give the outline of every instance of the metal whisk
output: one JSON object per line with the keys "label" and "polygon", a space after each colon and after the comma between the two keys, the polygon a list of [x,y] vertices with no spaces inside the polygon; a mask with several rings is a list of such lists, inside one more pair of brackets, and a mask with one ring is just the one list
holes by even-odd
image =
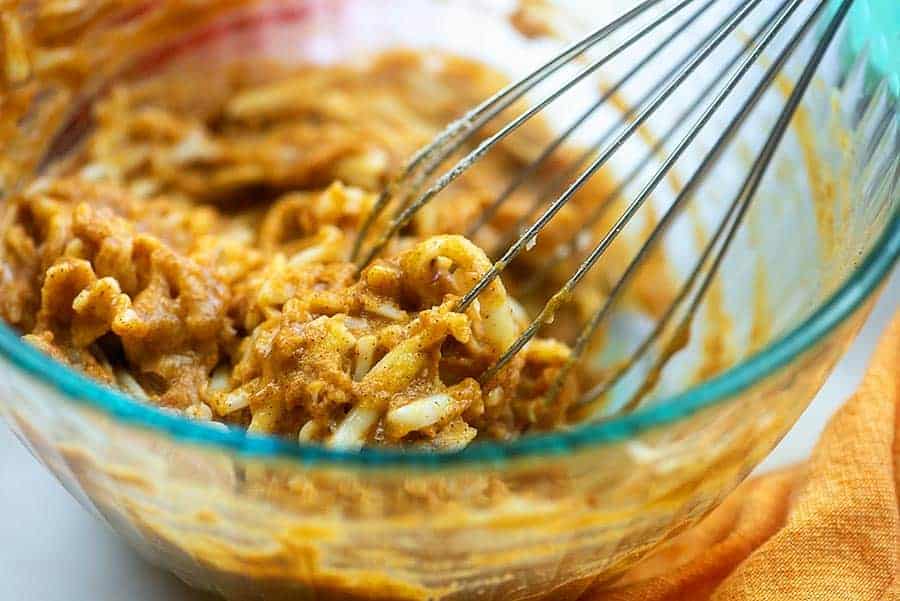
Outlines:
{"label": "metal whisk", "polygon": [[[639,98],[618,123],[604,133],[553,181],[518,225],[508,245],[500,251],[490,270],[459,300],[455,310],[464,311],[536,237],[576,193],[681,86],[691,86],[692,76],[761,4],[761,0],[683,0],[672,5],[661,0],[647,0],[572,45],[521,80],[511,84],[463,116],[412,157],[399,178],[385,189],[358,235],[352,257],[360,270],[370,263],[416,214],[496,145],[604,65],[659,32],[666,23],[678,25],[638,59],[635,64],[520,171],[467,232],[470,236],[491,220],[500,207],[619,90],[651,62],[670,51],[671,43],[711,10],[727,5],[724,18],[694,44],[681,60]],[[830,0],[789,0],[779,1],[730,61],[725,64],[653,146],[650,154],[625,176],[611,197],[618,195],[659,152],[662,162],[637,195],[626,200],[625,208],[510,347],[481,376],[487,382],[530,341],[597,263],[706,125],[782,31],[787,38],[739,109],[728,115],[727,124],[708,151],[611,290],[581,328],[569,358],[546,397],[549,403],[556,398],[568,373],[585,354],[594,335],[607,323],[624,290],[698,189],[752,111],[817,22],[823,22],[815,47],[737,192],[675,298],[628,359],[606,375],[580,398],[582,408],[596,402],[640,359],[652,354],[658,364],[666,360],[666,349],[676,344],[703,298],[751,204],[760,183],[817,68],[854,0],[844,0],[829,11]],[[566,66],[578,65],[579,70],[490,135],[467,147],[481,128],[513,107],[531,91]],[[530,278],[533,287],[566,258],[580,250],[579,233],[597,224],[611,204],[600,201],[551,261]],[[641,18],[650,21],[607,50],[591,54]],[[468,152],[447,170],[439,171],[450,156],[469,146]],[[682,130],[682,123],[691,123],[668,153],[665,144]],[[394,208],[389,220],[378,219],[389,208]],[[376,223],[383,224],[382,231],[374,231]],[[699,109],[699,117],[687,121]],[[801,6],[810,12],[796,13]]]}

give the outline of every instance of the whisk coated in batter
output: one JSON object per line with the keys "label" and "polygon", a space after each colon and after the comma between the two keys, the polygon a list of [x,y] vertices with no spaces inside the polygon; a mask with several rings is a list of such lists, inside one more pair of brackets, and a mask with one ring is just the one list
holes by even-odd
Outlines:
{"label": "whisk coated in batter", "polygon": [[[594,403],[630,370],[651,357],[650,373],[659,371],[667,359],[683,346],[691,320],[716,273],[816,69],[854,0],[845,0],[828,16],[828,0],[813,3],[795,0],[780,2],[732,58],[716,69],[709,60],[736,29],[764,4],[758,0],[747,2],[680,2],[659,14],[662,2],[647,0],[576,43],[520,81],[513,83],[456,121],[410,160],[400,179],[389,185],[379,198],[355,241],[353,256],[360,269],[369,264],[413,217],[506,137],[562,97],[586,77],[632,49],[642,39],[674,22],[674,29],[645,54],[550,143],[510,183],[468,231],[471,236],[493,216],[515,190],[531,177],[590,117],[655,59],[669,52],[673,42],[714,9],[725,16],[662,77],[654,81],[636,103],[558,178],[545,187],[534,206],[520,219],[505,246],[495,250],[493,266],[460,298],[454,310],[465,311],[523,251],[527,251],[555,216],[657,111],[665,110],[667,99],[681,88],[690,87],[697,69],[712,68],[717,74],[610,196],[599,201],[580,227],[558,246],[550,261],[534,274],[525,290],[531,292],[553,272],[579,256],[580,262],[544,304],[521,334],[481,376],[482,383],[490,380],[518,354],[554,316],[634,217],[713,118],[783,32],[790,34],[737,109],[731,108],[720,136],[708,151],[604,299],[580,327],[573,349],[543,401],[553,403],[570,371],[583,360],[593,338],[610,317],[630,282],[656,249],[678,215],[685,210],[714,165],[815,24],[825,19],[824,31],[812,51],[807,64],[767,134],[766,141],[688,277],[652,329],[627,358],[601,376],[578,400],[579,406]],[[587,63],[581,70],[566,76],[548,93],[489,136],[444,172],[440,167],[478,130],[570,63]],[[654,159],[661,155],[659,167],[596,241],[590,242],[596,225],[613,207],[612,200]],[[612,36],[643,18],[647,22],[609,49],[590,54]],[[814,4],[797,24],[792,19],[800,8]],[[641,397],[637,394],[622,410],[632,409]],[[665,144],[685,129],[670,150]],[[376,222],[381,224],[380,233],[372,235]],[[378,219],[391,207],[391,217]],[[682,127],[697,110],[699,115]]]}

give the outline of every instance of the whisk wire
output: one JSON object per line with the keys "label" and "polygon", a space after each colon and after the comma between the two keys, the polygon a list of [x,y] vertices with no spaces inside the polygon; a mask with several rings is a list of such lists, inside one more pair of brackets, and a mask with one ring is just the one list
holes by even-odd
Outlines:
{"label": "whisk wire", "polygon": [[[714,240],[707,248],[712,249],[722,237],[721,232],[726,232],[719,249],[713,256],[711,265],[707,270],[696,292],[691,298],[691,302],[675,329],[679,331],[688,328],[723,261],[733,240],[751,205],[759,185],[809,83],[828,46],[829,41],[840,24],[846,12],[839,12],[832,22],[833,28],[830,33],[826,31],[825,35],[810,60],[803,75],[792,93],[784,110],[768,138],[762,151],[751,169],[726,217],[721,221]],[[707,256],[700,262],[692,280],[702,272],[700,268],[711,253],[703,253]],[[845,6],[849,9],[853,0],[846,0]],[[624,410],[633,409],[633,406],[626,406]],[[674,314],[674,305],[670,313]],[[662,366],[658,363],[654,369]],[[808,79],[803,79],[808,73]],[[635,398],[635,402],[641,399]]]}
{"label": "whisk wire", "polygon": [[560,87],[545,96],[533,106],[504,126],[499,131],[480,142],[476,147],[436,180],[434,184],[407,206],[401,206],[391,220],[385,232],[379,237],[365,256],[357,265],[360,270],[370,263],[399,231],[408,224],[416,213],[442,191],[470,168],[494,146],[519,128],[533,117],[576,85],[664,23],[695,0],[683,0],[672,8],[630,37],[621,45],[593,61],[569,79]]}
{"label": "whisk wire", "polygon": [[[715,90],[720,81],[737,65],[743,55],[751,49],[756,42],[783,11],[784,4],[768,17],[764,23],[750,36],[746,42],[703,88],[686,108],[680,111],[671,124],[637,163],[621,178],[613,189],[601,199],[587,217],[581,227],[581,231],[589,231],[598,223],[612,205],[612,201],[621,195],[666,147],[675,135],[684,127],[689,124],[688,120],[703,104]],[[581,242],[579,236],[573,236],[569,240],[559,244],[548,261],[540,266],[522,288],[522,294],[527,297],[535,291],[548,275],[564,261],[580,250],[587,250]],[[650,94],[646,94],[637,104],[642,104]]]}
{"label": "whisk wire", "polygon": [[[613,124],[604,131],[595,142],[557,176],[539,190],[530,206],[517,220],[510,230],[510,234],[502,239],[490,253],[491,258],[501,254],[513,243],[517,235],[523,232],[527,223],[534,218],[547,197],[555,197],[561,193],[561,188],[592,160],[602,152],[613,135],[621,129],[619,124]],[[621,121],[626,122],[634,118],[637,111],[649,103],[657,93],[665,87],[689,61],[701,51],[705,42],[709,40],[727,24],[726,20],[719,23],[718,28],[701,40],[676,64],[622,114]],[[613,86],[613,93],[605,93],[600,99],[605,101],[612,97],[614,92],[627,82],[626,75]],[[654,57],[655,49],[640,62],[645,65]],[[705,4],[699,12],[705,12],[710,6]],[[679,34],[681,27],[674,34]],[[683,26],[690,24],[686,22]]]}
{"label": "whisk wire", "polygon": [[[775,14],[777,18],[765,29],[765,35],[755,43],[753,48],[685,135],[678,143],[673,151],[666,156],[663,162],[637,196],[628,204],[623,213],[595,246],[587,257],[549,302],[545,304],[538,315],[515,342],[485,374],[485,381],[510,361],[521,348],[536,335],[541,326],[564,299],[568,298],[580,282],[614,241],[668,173],[684,152],[734,89],[746,72],[803,0],[792,0],[779,7]],[[605,312],[611,305],[622,285],[631,275],[627,270],[600,310]],[[570,361],[577,360],[584,349],[576,342]],[[638,264],[643,257],[639,256],[634,259]],[[650,240],[643,248],[648,249]]]}
{"label": "whisk wire", "polygon": [[[652,344],[658,340],[687,298],[701,274],[705,274],[679,324],[672,331],[677,332],[689,326],[691,317],[695,313],[719,269],[736,234],[751,204],[760,183],[816,70],[854,0],[844,0],[838,9],[819,41],[753,165],[713,236],[696,263],[694,269],[670,306],[655,328],[642,342],[625,365],[629,367],[634,364],[635,359],[644,355]],[[673,221],[674,213],[683,207],[683,200],[693,194],[708,174],[712,166],[733,138],[747,116],[751,112],[828,4],[828,0],[823,0],[806,20],[768,70],[750,97],[700,166],[670,210],[659,223],[642,251],[656,242]],[[579,402],[582,406],[599,399],[622,374],[623,370],[608,381],[599,383],[581,397]],[[583,337],[589,340],[601,325],[601,320],[592,319]],[[625,405],[619,412],[630,410],[640,398],[634,398],[631,403]],[[638,257],[629,265],[629,272],[637,263]],[[619,281],[624,284],[630,276],[630,272]],[[710,268],[702,270],[711,259]],[[657,361],[665,360],[664,353]],[[658,369],[660,365],[654,365],[651,369]]]}
{"label": "whisk wire", "polygon": [[[516,233],[521,233],[526,223],[533,218],[547,195],[559,193],[559,187],[571,178],[605,147],[610,138],[618,129],[618,125],[614,125],[603,132],[594,144],[584,152],[536,195],[533,203],[516,222],[511,229],[512,234],[502,240],[490,254],[491,257],[498,255],[513,242]],[[621,121],[633,120],[636,111],[650,102],[655,95],[674,79],[679,71],[703,50],[704,44],[727,25],[727,20],[723,20],[707,37],[702,39],[687,52],[678,63],[674,66],[631,106],[622,114]],[[610,194],[598,204],[597,208],[593,211],[590,224],[595,224],[609,205],[608,201],[616,197],[617,194]],[[646,163],[653,158],[659,148],[655,148],[647,157]],[[617,188],[623,187],[629,181],[627,176]],[[578,236],[571,238],[572,246],[577,244]],[[730,68],[726,68],[716,79],[723,77]],[[693,109],[686,112],[683,118],[687,118],[693,111]],[[713,81],[707,88],[711,90],[717,82]],[[539,271],[546,273],[547,268],[545,264]],[[588,227],[585,223],[580,229],[586,232]],[[733,66],[740,56],[739,54],[730,64]],[[701,97],[697,101],[698,105],[705,98]],[[701,7],[705,11],[709,6]],[[624,79],[615,85],[624,83]],[[656,147],[662,147],[658,141]]]}
{"label": "whisk wire", "polygon": [[[603,91],[600,97],[595,101],[549,144],[527,166],[520,170],[507,186],[489,206],[484,209],[477,220],[466,230],[465,235],[470,238],[483,226],[490,222],[500,208],[520,186],[537,172],[541,165],[585,123],[592,116],[629,81],[702,16],[717,0],[708,0],[651,50],[648,52],[615,83]],[[606,135],[611,135],[613,129],[609,129]],[[663,85],[663,80],[656,85]],[[538,200],[542,194],[538,194]],[[624,118],[628,118],[627,113]]]}
{"label": "whisk wire", "polygon": [[[457,310],[465,310],[477,297],[506,267],[584,185],[609,159],[643,124],[722,41],[735,29],[745,16],[757,6],[761,0],[752,0],[728,18],[723,26],[719,28],[713,38],[704,43],[702,50],[685,65],[680,68],[675,78],[654,96],[647,106],[640,108],[624,126],[620,134],[610,141],[588,168],[571,184],[563,194],[556,198],[534,223],[521,234],[500,259],[496,261],[493,265],[460,301],[457,306]],[[559,300],[556,294],[543,309],[554,309]],[[614,229],[617,236],[623,225]],[[509,360],[505,353],[501,358],[505,362]]]}
{"label": "whisk wire", "polygon": [[665,0],[645,0],[599,29],[595,30],[576,42],[517,82],[513,82],[493,95],[452,123],[431,142],[413,155],[399,176],[392,179],[378,197],[375,204],[362,224],[351,251],[350,260],[356,261],[364,241],[377,220],[392,199],[399,196],[401,206],[405,205],[406,197],[417,193],[429,176],[475,132],[521,98],[534,87],[567,65],[573,60],[625,25]]}

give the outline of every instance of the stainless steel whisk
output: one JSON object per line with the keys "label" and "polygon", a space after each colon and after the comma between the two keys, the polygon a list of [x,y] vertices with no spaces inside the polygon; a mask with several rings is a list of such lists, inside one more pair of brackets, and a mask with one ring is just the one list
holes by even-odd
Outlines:
{"label": "stainless steel whisk", "polygon": [[[514,343],[481,376],[487,382],[531,340],[609,248],[701,131],[782,30],[790,35],[754,87],[713,144],[606,297],[581,328],[567,363],[560,371],[545,400],[554,401],[569,371],[583,358],[594,335],[610,318],[612,309],[635,274],[691,199],[753,110],[817,22],[825,24],[807,62],[737,192],[673,301],[626,361],[581,396],[579,406],[590,407],[640,359],[652,354],[658,366],[665,361],[667,345],[675,345],[703,298],[749,208],[763,176],[824,55],[854,1],[843,0],[829,12],[830,0],[781,0],[739,50],[676,118],[674,126],[665,131],[646,157],[626,176],[609,198],[617,197],[681,129],[678,125],[703,108],[637,195],[628,199],[623,212],[589,250],[580,265],[546,303]],[[530,164],[523,168],[466,233],[471,235],[490,221],[497,211],[596,111],[650,62],[669,50],[670,44],[722,0],[683,0],[668,7],[660,0],[646,0],[572,45],[522,79],[506,87],[455,122],[411,158],[400,177],[384,190],[355,241],[352,257],[360,270],[370,263],[419,211],[500,142],[583,80],[679,15],[685,20],[661,40],[554,139]],[[759,6],[762,0],[723,0],[731,7],[707,36],[700,38],[683,59],[648,89],[613,127],[606,131],[557,178],[542,189],[544,193],[523,218],[490,270],[459,300],[455,310],[464,311],[536,237],[577,192],[667,100],[677,88],[691,82],[691,76]],[[448,170],[438,173],[445,161],[471,141],[478,131],[563,67],[579,62],[585,66],[495,132],[481,140]],[[579,233],[597,224],[611,204],[601,201],[549,263],[532,276],[529,285],[535,287],[556,266],[581,249]],[[587,53],[653,10],[662,12],[618,44],[594,57]],[[800,24],[784,30],[799,7],[814,4]],[[396,208],[381,232],[372,231],[387,208]]]}

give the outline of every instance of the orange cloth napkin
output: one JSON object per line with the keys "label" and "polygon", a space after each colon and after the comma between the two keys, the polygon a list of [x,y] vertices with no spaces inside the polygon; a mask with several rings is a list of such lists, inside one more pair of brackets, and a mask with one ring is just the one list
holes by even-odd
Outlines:
{"label": "orange cloth napkin", "polygon": [[695,528],[671,540],[614,584],[591,588],[582,597],[582,601],[724,601],[745,600],[774,601],[875,601],[900,599],[900,412],[900,316],[899,312],[879,345],[861,387],[832,418],[807,464],[755,478],[743,484]]}

